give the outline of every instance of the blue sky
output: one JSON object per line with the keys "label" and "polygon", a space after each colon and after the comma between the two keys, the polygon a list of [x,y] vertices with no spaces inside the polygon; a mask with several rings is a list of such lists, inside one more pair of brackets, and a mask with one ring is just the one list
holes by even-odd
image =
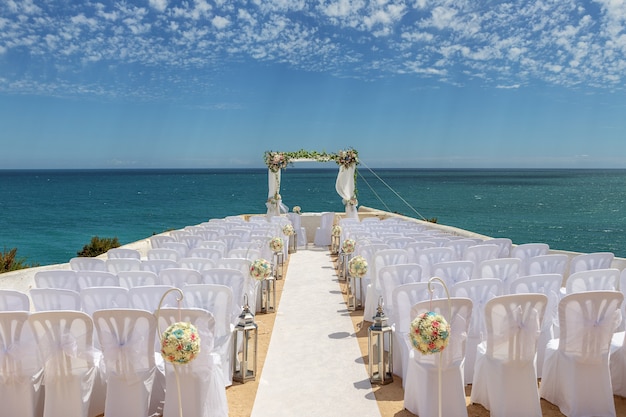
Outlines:
{"label": "blue sky", "polygon": [[144,0],[138,1],[0,0],[0,168],[175,168],[262,167],[264,150],[314,150],[332,152],[353,146],[368,167],[485,167],[626,168],[626,0],[513,0],[316,0]]}

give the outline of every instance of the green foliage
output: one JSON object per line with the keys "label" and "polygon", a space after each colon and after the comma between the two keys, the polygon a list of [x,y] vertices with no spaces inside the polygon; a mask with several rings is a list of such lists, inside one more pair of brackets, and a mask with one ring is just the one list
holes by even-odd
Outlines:
{"label": "green foliage", "polygon": [[33,267],[40,266],[37,264],[27,264],[25,258],[17,258],[17,248],[13,248],[8,250],[5,248],[0,254],[0,273],[18,270]]}
{"label": "green foliage", "polygon": [[97,236],[93,236],[89,244],[85,245],[81,251],[77,252],[78,257],[94,257],[107,252],[110,249],[119,247],[120,243],[117,237],[111,238],[101,238]]}
{"label": "green foliage", "polygon": [[424,219],[428,222],[434,223],[438,223],[438,219],[435,217],[428,219]]}

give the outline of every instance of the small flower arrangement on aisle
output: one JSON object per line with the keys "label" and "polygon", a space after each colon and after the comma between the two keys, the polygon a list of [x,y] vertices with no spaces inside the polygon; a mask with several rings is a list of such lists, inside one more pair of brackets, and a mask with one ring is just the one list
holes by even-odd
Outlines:
{"label": "small flower arrangement on aisle", "polygon": [[287,236],[291,236],[295,234],[295,231],[292,225],[291,224],[287,224],[283,227],[282,232]]}
{"label": "small flower arrangement on aisle", "polygon": [[250,275],[256,280],[261,281],[267,279],[271,274],[271,270],[272,270],[270,262],[263,258],[259,258],[253,261],[250,267]]}
{"label": "small flower arrangement on aisle", "polygon": [[410,326],[410,339],[413,347],[420,352],[424,354],[432,354],[441,352],[447,347],[450,331],[450,327],[443,315],[430,311],[421,314],[413,320]]}
{"label": "small flower arrangement on aisle", "polygon": [[165,360],[174,364],[187,364],[197,357],[200,351],[200,339],[197,328],[193,324],[186,322],[178,322],[169,326],[163,333],[161,339],[161,354]]}
{"label": "small flower arrangement on aisle", "polygon": [[272,251],[276,253],[282,251],[284,246],[284,243],[282,238],[278,237],[273,237],[269,242],[269,246]]}
{"label": "small flower arrangement on aisle", "polygon": [[337,225],[332,226],[331,235],[336,237],[340,236],[342,231],[341,226]]}
{"label": "small flower arrangement on aisle", "polygon": [[353,239],[345,239],[342,245],[342,251],[347,254],[353,253],[355,249],[356,243],[357,242]]}
{"label": "small flower arrangement on aisle", "polygon": [[296,214],[301,214],[301,207],[299,206],[295,206],[292,208],[292,212]]}
{"label": "small flower arrangement on aisle", "polygon": [[348,265],[349,273],[354,277],[363,278],[367,274],[368,268],[368,264],[364,257],[360,256],[356,256],[349,261]]}

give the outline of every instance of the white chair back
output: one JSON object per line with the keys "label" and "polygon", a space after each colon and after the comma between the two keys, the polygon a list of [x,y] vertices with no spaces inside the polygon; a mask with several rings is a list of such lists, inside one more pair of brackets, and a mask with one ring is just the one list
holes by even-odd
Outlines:
{"label": "white chair back", "polygon": [[8,289],[0,289],[0,312],[3,311],[9,312],[10,311],[30,311],[30,300],[27,294],[20,291]]}
{"label": "white chair back", "polygon": [[158,279],[158,275],[151,271],[141,270],[139,271],[122,271],[118,273],[118,277],[120,281],[120,286],[124,287],[129,289],[136,286],[146,286],[155,285],[159,284]]}
{"label": "white chair back", "polygon": [[617,269],[610,268],[606,269],[598,269],[582,270],[569,275],[565,283],[565,290],[566,294],[587,291],[596,291],[600,290],[607,291],[617,291],[618,289],[620,277],[620,271]]}
{"label": "white chair back", "polygon": [[56,288],[67,289],[79,292],[80,288],[75,270],[44,270],[42,271],[37,271],[34,276],[35,284],[37,288]]}
{"label": "white chair back", "polygon": [[129,300],[128,289],[120,286],[112,287],[103,286],[101,287],[92,287],[82,289],[80,293],[82,310],[93,317],[94,312],[98,310],[129,308]]}
{"label": "white chair back", "polygon": [[72,290],[51,288],[32,288],[30,291],[30,295],[35,311],[43,311],[66,310],[81,311],[81,303],[80,294],[77,292]]}

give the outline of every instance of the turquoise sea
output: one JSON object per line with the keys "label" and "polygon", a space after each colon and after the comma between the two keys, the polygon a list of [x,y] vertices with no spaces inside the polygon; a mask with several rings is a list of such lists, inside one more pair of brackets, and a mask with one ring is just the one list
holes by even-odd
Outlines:
{"label": "turquoise sea", "polygon": [[[263,169],[233,170],[136,170],[0,171],[0,249],[18,247],[18,255],[41,265],[66,262],[94,236],[119,238],[122,245],[163,231],[200,223],[211,218],[243,213],[264,213],[267,194],[267,171]],[[544,242],[555,248],[582,252],[611,251],[617,256],[626,257],[626,170],[468,170],[368,169],[360,168],[357,183],[359,203],[363,205],[397,212],[414,217],[437,218],[438,222],[495,237],[510,237],[514,243]],[[334,190],[337,169],[290,167],[282,173],[281,195],[286,206],[300,205],[304,211],[343,211],[340,198]]]}

